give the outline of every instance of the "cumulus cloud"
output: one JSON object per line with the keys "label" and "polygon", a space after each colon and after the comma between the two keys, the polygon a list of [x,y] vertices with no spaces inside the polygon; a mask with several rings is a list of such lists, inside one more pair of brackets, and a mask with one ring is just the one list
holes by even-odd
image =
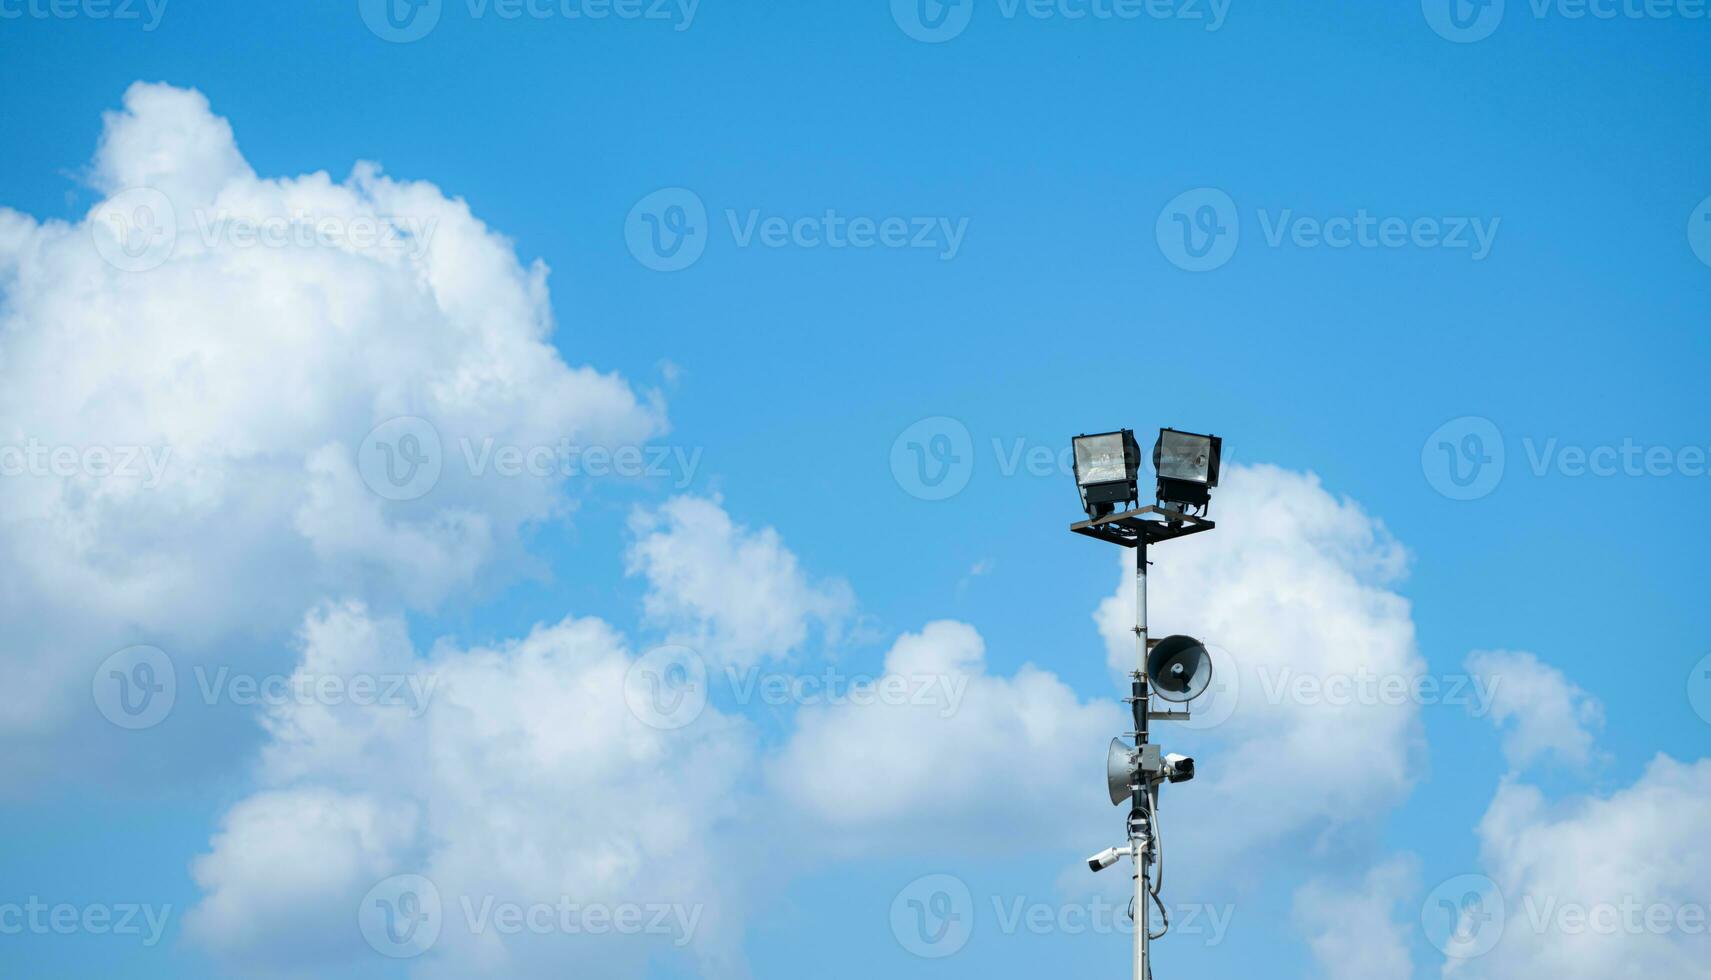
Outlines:
{"label": "cumulus cloud", "polygon": [[1412,916],[1397,917],[1417,888],[1419,861],[1412,855],[1397,855],[1372,868],[1353,883],[1321,878],[1300,887],[1294,898],[1294,919],[1305,934],[1321,977],[1327,980],[1404,980],[1414,973],[1408,949]]}
{"label": "cumulus cloud", "polygon": [[[742,782],[754,769],[754,742],[748,726],[709,709],[690,726],[670,731],[646,725],[625,705],[626,674],[636,662],[617,633],[597,619],[570,619],[504,645],[466,650],[443,645],[420,658],[412,651],[401,621],[349,603],[321,607],[304,624],[301,661],[292,683],[311,689],[315,678],[378,678],[407,677],[426,697],[360,704],[322,698],[285,700],[271,708],[258,792],[227,811],[210,849],[193,867],[204,896],[185,923],[190,937],[236,967],[305,968],[335,961],[385,963],[357,929],[359,908],[373,887],[396,874],[420,875],[434,885],[442,911],[439,937],[416,963],[422,976],[560,976],[567,966],[586,976],[640,976],[649,958],[688,948],[703,975],[739,975],[743,843],[729,840],[732,821],[753,812]],[[664,909],[660,931],[585,933],[563,927],[558,909],[566,903],[618,917],[640,909],[644,926]],[[517,933],[501,930],[490,911],[504,906],[544,910]]]}
{"label": "cumulus cloud", "polygon": [[1606,978],[1711,978],[1711,936],[1707,932],[1707,881],[1711,881],[1711,848],[1704,831],[1711,822],[1711,760],[1686,763],[1659,755],[1632,785],[1608,796],[1575,797],[1552,806],[1537,788],[1509,779],[1500,789],[1478,828],[1482,863],[1504,900],[1505,925],[1496,946],[1476,959],[1448,960],[1443,975],[1476,980],[1521,977]]}
{"label": "cumulus cloud", "polygon": [[1110,806],[1098,777],[1103,744],[1126,727],[1123,713],[1113,701],[1084,702],[1053,673],[1025,665],[1009,678],[986,672],[984,642],[973,626],[942,620],[898,639],[887,655],[871,704],[812,705],[797,712],[796,730],[770,768],[772,790],[813,825],[834,831],[823,839],[864,847],[876,845],[939,846],[946,842],[1017,849],[1109,817]]}
{"label": "cumulus cloud", "polygon": [[[1149,624],[1155,637],[1176,631],[1196,635],[1214,648],[1215,692],[1196,707],[1203,723],[1160,723],[1156,734],[1166,747],[1198,756],[1200,776],[1173,798],[1178,853],[1186,849],[1227,865],[1287,837],[1330,846],[1333,831],[1370,821],[1404,799],[1414,777],[1420,745],[1419,700],[1408,693],[1426,669],[1417,651],[1409,603],[1394,590],[1406,570],[1406,553],[1381,524],[1352,501],[1331,496],[1314,476],[1268,466],[1226,467],[1217,502],[1217,530],[1155,547],[1149,585]],[[1132,559],[1126,553],[1120,585],[1095,613],[1114,671],[1130,671],[1134,664]]]}
{"label": "cumulus cloud", "polygon": [[1503,750],[1511,769],[1520,770],[1541,759],[1552,758],[1573,766],[1585,766],[1594,758],[1594,729],[1602,724],[1603,714],[1601,703],[1568,680],[1565,675],[1528,652],[1496,651],[1475,651],[1467,659],[1467,669],[1482,681],[1481,687],[1490,691],[1489,718],[1504,731]]}
{"label": "cumulus cloud", "polygon": [[850,590],[842,581],[811,582],[799,566],[797,559],[771,527],[752,530],[735,523],[717,500],[679,496],[654,509],[637,509],[630,523],[635,540],[628,553],[628,571],[648,580],[643,609],[651,621],[668,629],[674,642],[684,643],[720,663],[741,667],[785,656],[805,642],[815,625],[833,634],[854,606]]}
{"label": "cumulus cloud", "polygon": [[[61,725],[74,704],[87,708],[91,669],[116,648],[148,641],[183,656],[278,648],[303,610],[322,594],[356,595],[387,608],[427,608],[468,587],[499,559],[517,554],[527,525],[563,512],[562,478],[503,479],[471,468],[463,447],[632,444],[663,428],[661,409],[617,376],[566,364],[555,348],[545,266],[520,264],[510,243],[431,183],[394,180],[365,162],[340,182],[323,173],[259,177],[239,151],[232,129],[196,91],[137,83],[109,115],[88,177],[103,199],[79,221],[42,220],[0,208],[0,488],[0,655],[15,694],[0,705],[0,730],[16,735]],[[370,430],[397,415],[425,418],[440,443],[438,482],[414,499],[384,499],[363,476],[380,461],[356,456]],[[137,452],[127,469],[116,456]]]}

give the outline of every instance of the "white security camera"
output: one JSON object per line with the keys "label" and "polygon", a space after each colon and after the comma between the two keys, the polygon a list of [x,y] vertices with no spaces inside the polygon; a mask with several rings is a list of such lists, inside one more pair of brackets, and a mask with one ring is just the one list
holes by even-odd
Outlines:
{"label": "white security camera", "polygon": [[1193,759],[1179,754],[1168,754],[1164,760],[1164,773],[1169,782],[1174,783],[1188,781],[1194,778],[1195,772],[1195,764]]}
{"label": "white security camera", "polygon": [[1120,847],[1111,847],[1089,858],[1088,863],[1091,871],[1097,872],[1109,867],[1121,860],[1128,852],[1128,848]]}

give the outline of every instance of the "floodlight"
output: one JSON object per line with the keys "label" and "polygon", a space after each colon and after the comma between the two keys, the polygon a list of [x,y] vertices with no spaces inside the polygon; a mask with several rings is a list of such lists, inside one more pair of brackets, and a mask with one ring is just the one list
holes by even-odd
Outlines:
{"label": "floodlight", "polygon": [[1172,635],[1158,642],[1148,654],[1146,660],[1146,671],[1152,692],[1165,700],[1178,703],[1190,701],[1204,692],[1210,683],[1212,675],[1212,660],[1204,646],[1196,638],[1180,635]]}
{"label": "floodlight", "polygon": [[1074,470],[1084,509],[1091,520],[1111,514],[1116,504],[1133,502],[1138,499],[1137,478],[1140,462],[1140,450],[1132,430],[1124,429],[1114,432],[1078,436],[1072,440]]}
{"label": "floodlight", "polygon": [[1221,437],[1189,433],[1166,428],[1161,431],[1154,450],[1153,460],[1158,479],[1157,498],[1160,502],[1203,508],[1209,504],[1209,489],[1218,485],[1221,457]]}

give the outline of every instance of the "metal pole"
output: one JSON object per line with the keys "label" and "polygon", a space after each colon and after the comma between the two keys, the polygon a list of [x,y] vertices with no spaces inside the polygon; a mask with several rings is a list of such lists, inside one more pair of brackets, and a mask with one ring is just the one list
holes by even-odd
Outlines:
{"label": "metal pole", "polygon": [[[1148,777],[1143,773],[1134,794],[1130,823],[1132,857],[1134,862],[1135,902],[1135,980],[1151,980],[1148,965],[1149,941],[1149,903],[1147,865],[1149,861],[1150,811],[1146,810],[1148,793]],[[1136,548],[1136,645],[1137,657],[1133,709],[1137,749],[1147,743],[1150,694],[1146,672],[1146,658],[1148,650],[1147,599],[1147,543],[1144,533]],[[1146,811],[1146,818],[1137,824],[1134,814]]]}

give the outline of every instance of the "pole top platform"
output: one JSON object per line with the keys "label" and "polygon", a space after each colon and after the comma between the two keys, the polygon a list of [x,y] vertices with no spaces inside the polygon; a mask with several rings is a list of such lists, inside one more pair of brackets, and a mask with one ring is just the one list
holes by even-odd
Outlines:
{"label": "pole top platform", "polygon": [[1073,524],[1069,528],[1073,532],[1130,548],[1177,538],[1212,529],[1217,525],[1207,518],[1194,516],[1177,509],[1159,505],[1149,505],[1143,507]]}

